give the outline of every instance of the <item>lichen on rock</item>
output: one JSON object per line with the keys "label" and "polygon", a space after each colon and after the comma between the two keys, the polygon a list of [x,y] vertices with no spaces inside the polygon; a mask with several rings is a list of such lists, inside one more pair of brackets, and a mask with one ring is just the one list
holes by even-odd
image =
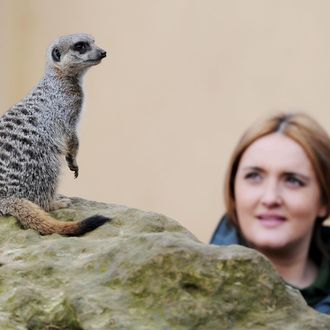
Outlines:
{"label": "lichen on rock", "polygon": [[238,246],[220,247],[203,244],[177,222],[164,216],[151,212],[146,212],[118,205],[93,202],[73,197],[71,207],[53,212],[54,217],[64,220],[78,220],[97,213],[111,217],[112,221],[81,237],[63,237],[58,235],[42,236],[31,230],[21,230],[13,217],[0,217],[0,329],[9,330],[67,329],[78,330],[131,330],[174,330],[269,329],[310,330],[330,329],[330,317],[318,313],[307,306],[299,292],[287,286],[274,271],[270,263],[260,254],[252,250]]}

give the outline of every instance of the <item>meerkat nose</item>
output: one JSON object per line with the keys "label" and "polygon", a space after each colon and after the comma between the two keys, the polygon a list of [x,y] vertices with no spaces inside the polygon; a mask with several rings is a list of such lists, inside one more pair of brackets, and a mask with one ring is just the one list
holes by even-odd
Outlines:
{"label": "meerkat nose", "polygon": [[101,52],[101,58],[103,58],[107,56],[107,52],[103,50]]}

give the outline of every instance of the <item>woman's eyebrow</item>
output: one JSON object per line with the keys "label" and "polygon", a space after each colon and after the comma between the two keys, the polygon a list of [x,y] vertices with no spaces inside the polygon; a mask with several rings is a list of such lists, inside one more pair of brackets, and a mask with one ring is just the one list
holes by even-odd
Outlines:
{"label": "woman's eyebrow", "polygon": [[[283,175],[290,176],[296,176],[306,181],[308,181],[310,180],[310,176],[307,175],[299,172],[290,171],[287,171],[283,172]],[[263,168],[256,166],[250,166],[248,165],[243,167],[242,166],[242,170],[246,172],[251,171],[255,171],[263,173],[266,172]]]}
{"label": "woman's eyebrow", "polygon": [[289,176],[295,176],[300,178],[306,181],[306,182],[310,180],[310,176],[298,172],[288,171],[289,172],[285,172],[282,174]]}
{"label": "woman's eyebrow", "polygon": [[265,170],[260,167],[256,166],[245,166],[241,168],[243,169],[241,170],[248,171],[253,171],[264,172]]}

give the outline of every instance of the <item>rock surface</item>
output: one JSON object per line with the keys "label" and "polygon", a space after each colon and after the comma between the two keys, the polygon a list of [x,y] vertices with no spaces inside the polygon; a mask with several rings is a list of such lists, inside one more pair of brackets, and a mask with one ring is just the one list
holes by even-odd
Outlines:
{"label": "rock surface", "polygon": [[227,329],[311,330],[330,329],[330,317],[316,312],[308,307],[298,292],[286,286],[274,272],[269,262],[258,253],[242,247],[219,247],[203,244],[175,221],[161,215],[111,204],[98,203],[74,198],[72,207],[54,212],[56,217],[68,220],[81,219],[96,213],[111,216],[113,221],[80,238],[62,237],[58,235],[42,236],[31,230],[21,230],[13,217],[0,217],[0,330],[70,329],[77,330],[131,330],[175,330],[194,329],[198,330]]}

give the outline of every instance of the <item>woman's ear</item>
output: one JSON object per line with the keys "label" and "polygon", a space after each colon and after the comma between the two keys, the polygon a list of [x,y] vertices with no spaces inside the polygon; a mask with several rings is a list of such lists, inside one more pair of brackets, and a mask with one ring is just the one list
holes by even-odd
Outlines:
{"label": "woman's ear", "polygon": [[324,219],[328,217],[329,215],[328,209],[324,204],[323,206],[321,205],[318,213],[318,217],[320,218],[324,218]]}

